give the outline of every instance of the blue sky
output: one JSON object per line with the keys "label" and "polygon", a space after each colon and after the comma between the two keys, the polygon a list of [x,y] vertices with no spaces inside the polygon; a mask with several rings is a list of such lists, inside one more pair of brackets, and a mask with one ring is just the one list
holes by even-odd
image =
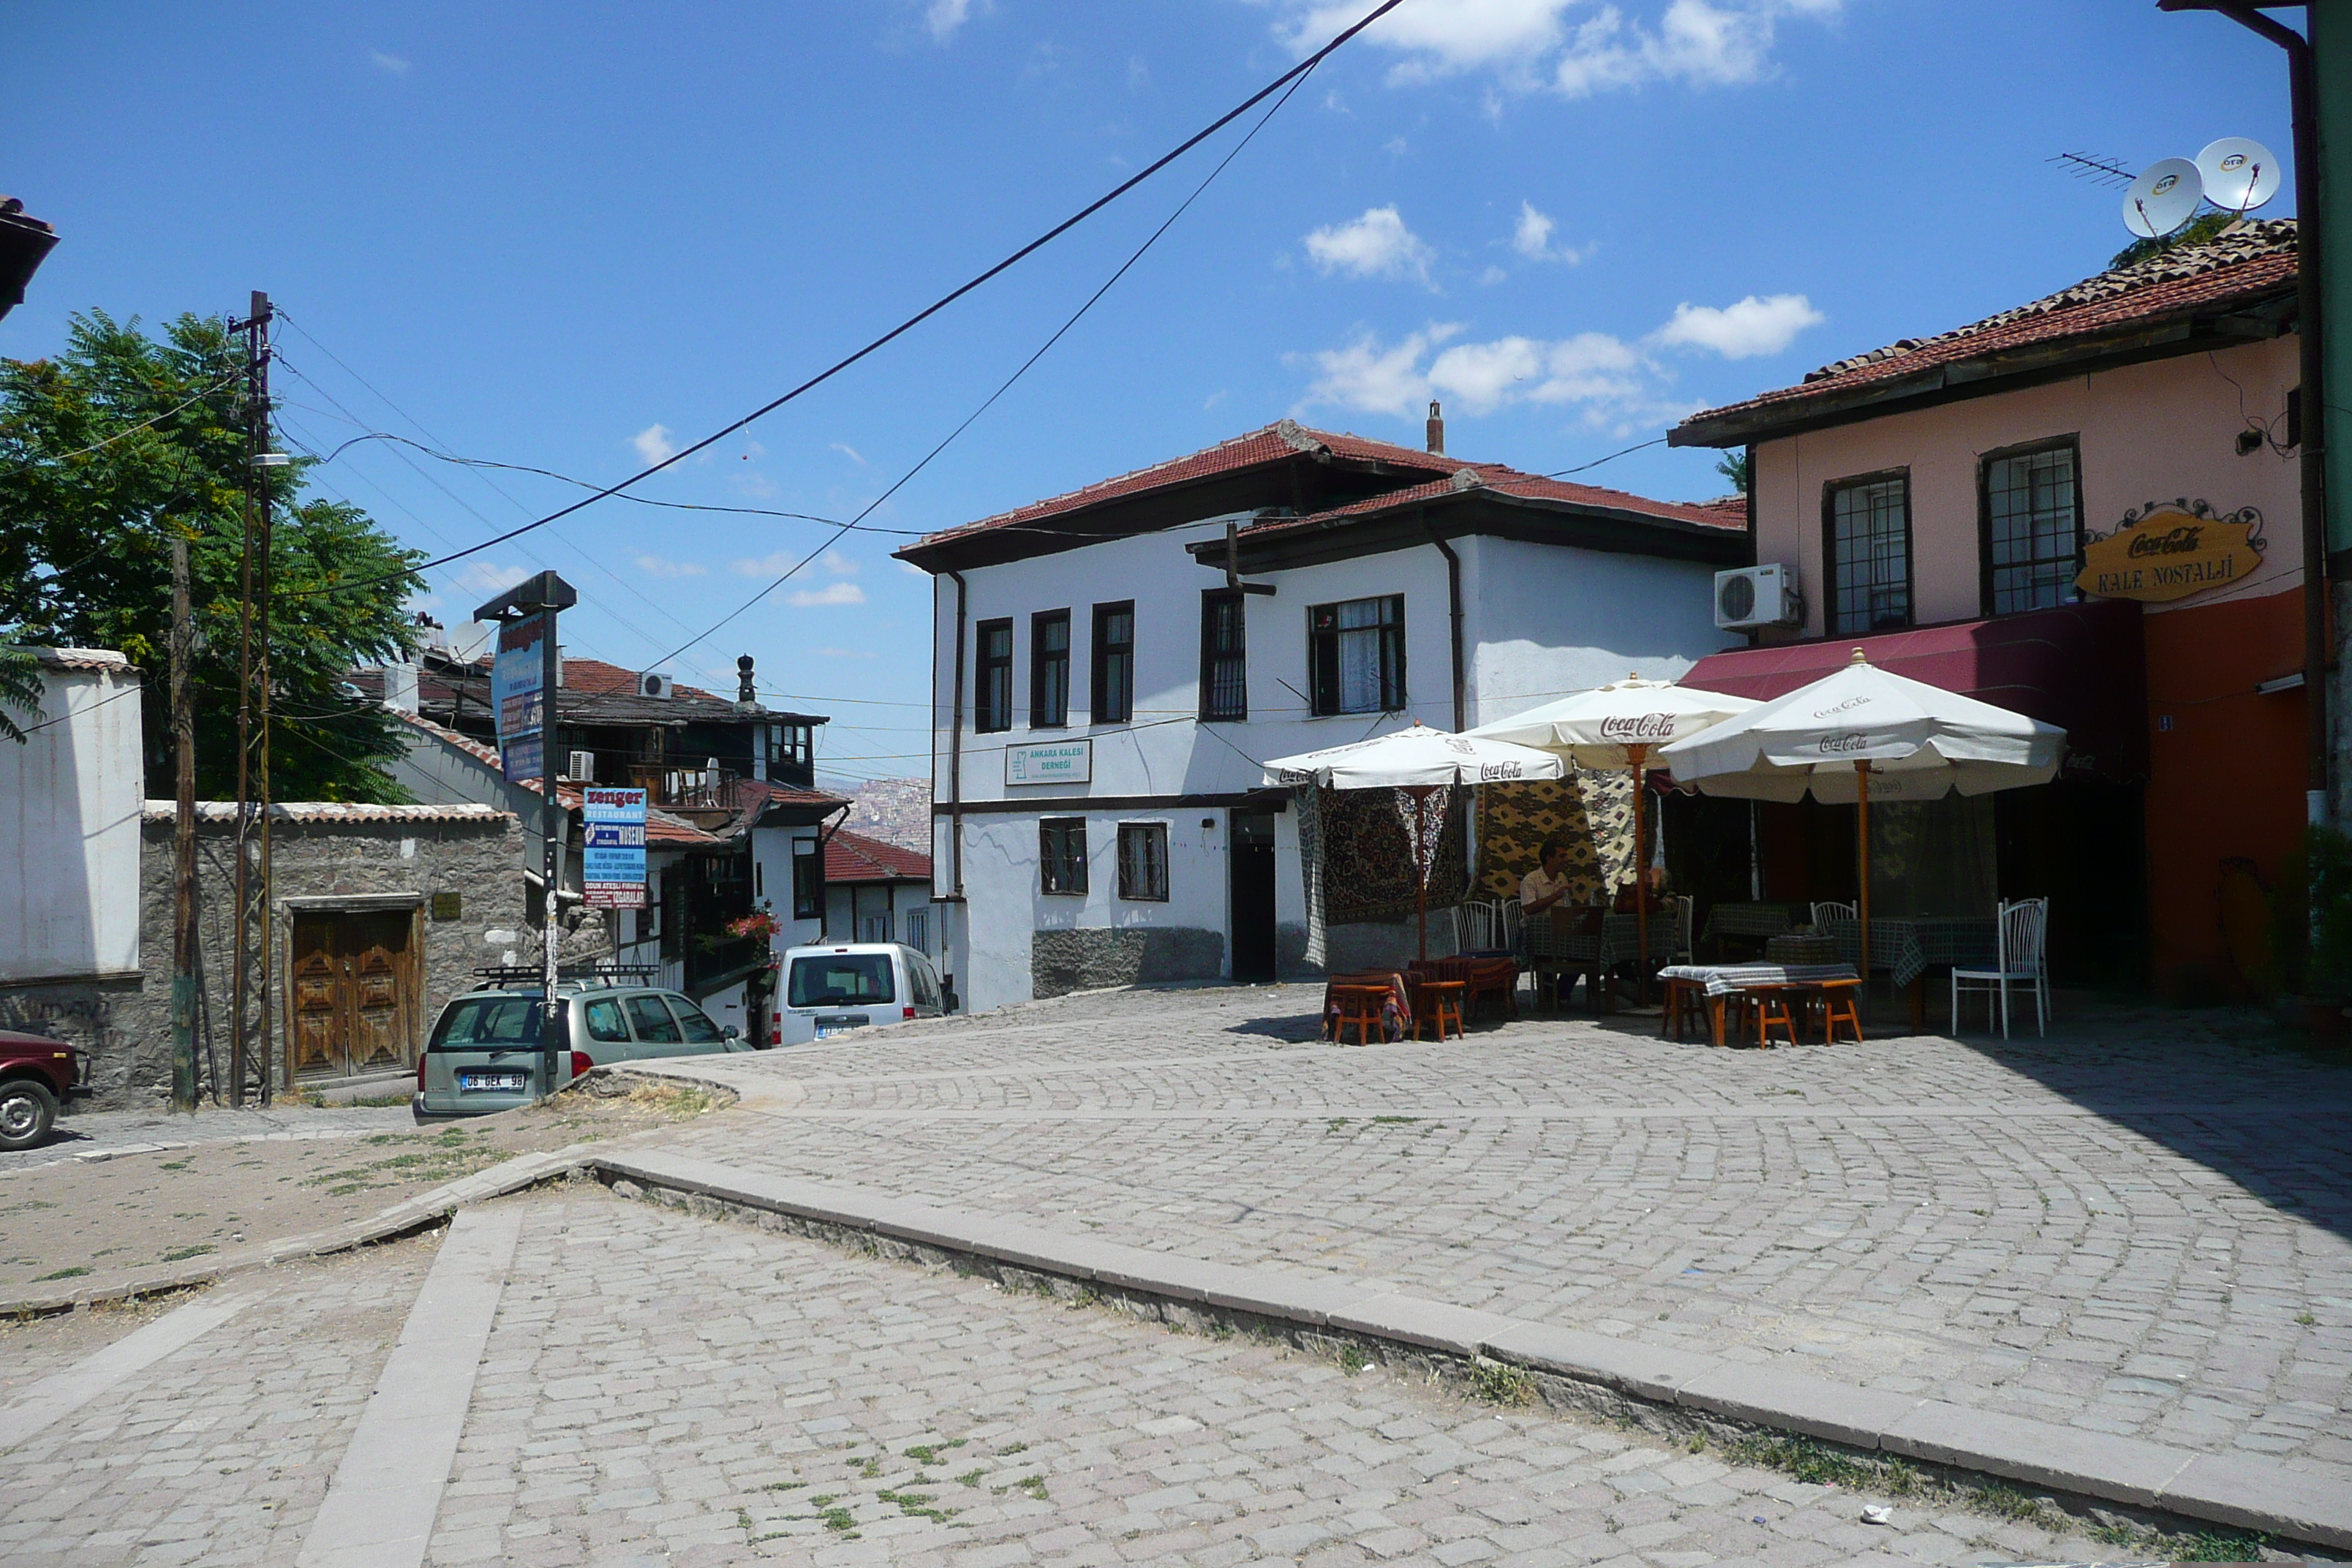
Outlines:
{"label": "blue sky", "polygon": [[[51,353],[74,309],[144,316],[237,310],[258,286],[289,311],[279,379],[290,441],[320,449],[371,428],[606,483],[761,405],[1079,206],[1258,87],[1370,0],[834,0],[769,6],[36,6],[9,23],[13,111],[0,182],[64,237],[0,336],[0,355]],[[1443,397],[1456,455],[1557,471],[1656,436],[1684,411],[1790,382],[1827,359],[1961,323],[2093,273],[2125,242],[2116,195],[2052,169],[2051,153],[2086,148],[2138,166],[2230,133],[2289,145],[2279,52],[2219,18],[2107,0],[1412,0],[1317,73],[1121,284],[1015,388],[868,521],[878,529],[943,528],[1205,445],[1283,416],[1418,444],[1423,399]],[[836,381],[648,484],[648,496],[847,516],[870,501],[975,408],[1192,189],[1236,131]],[[848,777],[923,773],[929,582],[889,559],[894,535],[855,533],[747,616],[663,668],[729,690],[735,655],[753,654],[771,698],[835,715],[822,764]],[[824,540],[818,524],[606,503],[435,576],[445,620],[522,573],[552,565],[582,590],[564,640],[575,652],[648,668]],[[580,493],[528,475],[483,476],[375,443],[352,448],[317,479],[436,554],[548,510]],[[1671,500],[1721,493],[1710,456],[1651,447],[1583,477]]]}

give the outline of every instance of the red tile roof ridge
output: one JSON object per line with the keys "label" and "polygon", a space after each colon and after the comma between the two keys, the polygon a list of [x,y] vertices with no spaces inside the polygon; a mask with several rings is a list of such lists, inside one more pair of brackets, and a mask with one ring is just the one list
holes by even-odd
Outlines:
{"label": "red tile roof ridge", "polygon": [[828,883],[914,880],[929,881],[933,871],[929,856],[845,829],[839,829],[826,838],[825,879]]}
{"label": "red tile roof ridge", "polygon": [[[562,660],[562,684],[565,689],[600,696],[639,696],[638,677],[643,674],[605,661],[566,655]],[[678,682],[673,688],[678,696],[716,700],[729,700],[710,691]]]}
{"label": "red tile roof ridge", "polygon": [[1344,432],[1325,431],[1286,418],[1189,453],[1099,479],[1070,490],[925,536],[918,544],[928,545],[975,532],[1057,515],[1093,502],[1150,489],[1157,483],[1175,483],[1252,466],[1289,453],[1328,450],[1341,456],[1389,459],[1429,470],[1442,470],[1459,461],[1440,454]]}

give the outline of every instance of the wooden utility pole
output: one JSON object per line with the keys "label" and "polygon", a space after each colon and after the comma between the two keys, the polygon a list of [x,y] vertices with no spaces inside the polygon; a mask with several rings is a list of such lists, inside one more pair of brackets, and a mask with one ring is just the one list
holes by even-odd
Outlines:
{"label": "wooden utility pole", "polygon": [[174,838],[174,935],[171,1015],[173,1040],[173,1103],[175,1110],[195,1110],[198,1090],[195,1054],[196,969],[194,753],[191,664],[195,640],[191,605],[189,552],[186,540],[174,539],[172,544],[171,720],[176,770],[176,800]]}
{"label": "wooden utility pole", "polygon": [[269,616],[272,519],[268,471],[286,459],[270,447],[268,373],[272,308],[266,293],[256,289],[251,296],[251,317],[234,327],[246,332],[247,351],[247,501],[240,577],[240,696],[238,707],[237,805],[235,829],[235,944],[232,990],[231,1104],[244,1106],[249,1079],[255,1080],[264,1105],[271,1100],[271,1002],[269,776]]}

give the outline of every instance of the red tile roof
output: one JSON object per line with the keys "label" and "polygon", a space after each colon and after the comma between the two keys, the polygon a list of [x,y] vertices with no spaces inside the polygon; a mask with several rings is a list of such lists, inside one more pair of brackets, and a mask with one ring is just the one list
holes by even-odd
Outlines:
{"label": "red tile roof", "polygon": [[1459,460],[1419,449],[1348,434],[1320,431],[1286,419],[1191,454],[1089,484],[1075,490],[925,537],[918,546],[922,549],[983,531],[1034,522],[1123,498],[1293,458],[1320,449],[1339,458],[1383,462],[1433,474],[1448,474],[1462,466]]}
{"label": "red tile roof", "polygon": [[824,876],[827,883],[862,883],[930,880],[932,872],[930,857],[847,830],[835,831],[826,841]]}
{"label": "red tile roof", "polygon": [[[566,689],[592,695],[634,697],[639,694],[638,680],[640,672],[629,670],[603,661],[566,656],[562,661],[562,684]],[[716,700],[730,700],[707,690],[679,682],[674,688],[679,696]]]}
{"label": "red tile roof", "polygon": [[1520,471],[1500,464],[1457,464],[1448,477],[1301,517],[1268,519],[1242,531],[1241,538],[1262,537],[1288,531],[1320,527],[1334,521],[1412,506],[1473,489],[1485,489],[1515,498],[1631,511],[1664,520],[1742,531],[1748,526],[1743,498],[1729,498],[1739,504],[1737,513],[1726,513],[1723,500],[1701,504],[1660,501],[1610,489],[1579,484]]}
{"label": "red tile roof", "polygon": [[1933,337],[1902,341],[1821,367],[1799,384],[1697,414],[1676,428],[1677,444],[1709,444],[1715,427],[1769,411],[1774,418],[1801,419],[1811,405],[1882,384],[1900,381],[1955,362],[1984,358],[2030,346],[2090,339],[2284,293],[2296,279],[2295,223],[2287,219],[2252,222],[2209,241],[2178,247],[2128,267],[2108,269],[2058,292]]}

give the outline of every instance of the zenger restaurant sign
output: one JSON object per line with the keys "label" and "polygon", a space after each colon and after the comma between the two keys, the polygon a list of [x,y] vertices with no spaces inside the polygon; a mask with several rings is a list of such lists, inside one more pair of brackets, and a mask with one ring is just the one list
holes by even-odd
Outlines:
{"label": "zenger restaurant sign", "polygon": [[2171,601],[2228,585],[2251,575],[2260,564],[2265,546],[2261,513],[2251,506],[2225,515],[2216,513],[2206,500],[2150,503],[2126,514],[2114,532],[2086,542],[2076,586],[2087,595],[2155,602]]}

